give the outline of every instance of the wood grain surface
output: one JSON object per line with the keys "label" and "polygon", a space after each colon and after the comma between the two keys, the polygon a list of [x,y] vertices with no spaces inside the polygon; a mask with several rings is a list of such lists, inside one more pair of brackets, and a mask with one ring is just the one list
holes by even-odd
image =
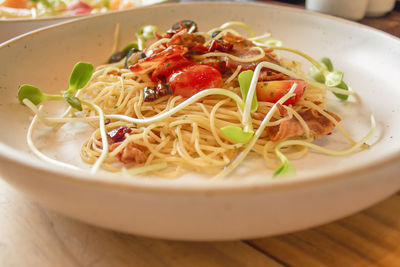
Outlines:
{"label": "wood grain surface", "polygon": [[160,240],[124,234],[95,227],[61,216],[38,205],[21,195],[0,179],[0,267],[27,266],[49,267],[56,266],[83,266],[87,267],[132,266],[386,266],[400,266],[400,193],[367,210],[339,221],[312,229],[282,236],[232,242],[188,242]]}
{"label": "wood grain surface", "polygon": [[[395,267],[400,266],[400,194],[395,195],[384,201],[364,211],[339,221],[308,230],[282,236],[232,242],[186,242],[168,241],[123,234],[87,225],[59,215],[34,203],[17,192],[0,179],[0,267],[27,266],[31,267],[76,266],[95,267],[130,266],[372,266]],[[383,18],[363,19],[361,23],[383,30],[400,37],[400,5],[397,3],[396,9]],[[304,7],[304,3],[300,1],[298,7]]]}

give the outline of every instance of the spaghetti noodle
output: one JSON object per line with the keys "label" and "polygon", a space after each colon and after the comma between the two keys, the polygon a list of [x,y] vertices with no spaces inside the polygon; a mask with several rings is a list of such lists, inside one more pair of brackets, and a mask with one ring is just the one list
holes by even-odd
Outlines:
{"label": "spaghetti noodle", "polygon": [[[26,97],[23,101],[46,123],[66,123],[70,121],[85,121],[93,126],[94,131],[82,145],[80,154],[83,161],[94,166],[93,173],[100,167],[113,172],[124,170],[135,174],[144,172],[164,177],[176,177],[188,170],[210,174],[217,178],[225,177],[238,166],[248,153],[256,153],[263,157],[270,168],[278,168],[275,174],[291,173],[287,158],[302,156],[311,148],[333,155],[343,155],[357,151],[372,134],[375,125],[372,117],[372,131],[360,142],[354,141],[339,125],[340,117],[326,110],[327,103],[326,92],[331,91],[342,96],[354,95],[353,91],[347,88],[331,86],[307,78],[299,70],[299,64],[279,58],[275,53],[276,48],[266,44],[278,44],[277,40],[271,43],[271,34],[246,39],[230,27],[243,26],[249,29],[246,24],[235,22],[227,23],[208,32],[197,32],[197,25],[190,21],[182,21],[165,33],[152,32],[157,40],[144,49],[134,45],[114,62],[97,67],[90,80],[75,96],[82,104],[85,117],[74,117],[74,108],[69,108],[62,118],[43,118],[37,108]],[[342,152],[335,152],[311,143],[316,138],[321,138],[332,132],[335,127],[348,139],[351,147]],[[340,76],[335,86],[343,82],[339,73],[320,63],[316,63],[329,82]],[[141,30],[137,40],[143,45],[149,42]],[[31,139],[31,129],[28,137],[29,143],[38,154]]]}

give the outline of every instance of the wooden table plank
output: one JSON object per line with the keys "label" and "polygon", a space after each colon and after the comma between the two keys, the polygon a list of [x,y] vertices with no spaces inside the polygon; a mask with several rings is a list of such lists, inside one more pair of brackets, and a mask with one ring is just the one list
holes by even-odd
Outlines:
{"label": "wooden table plank", "polygon": [[400,209],[400,195],[398,194],[379,204],[365,211],[336,222],[312,229],[282,236],[251,240],[243,242],[184,242],[160,240],[119,233],[87,225],[62,216],[43,208],[20,195],[0,180],[0,266],[129,266],[133,263],[137,266],[188,266],[196,262],[196,266],[283,266],[348,266],[352,265],[367,266],[400,266],[400,217],[398,213]]}
{"label": "wooden table plank", "polygon": [[275,237],[254,240],[248,241],[254,246],[260,249],[272,257],[277,259],[282,262],[291,266],[323,266],[327,264],[330,266],[351,266],[355,265],[362,266],[400,266],[400,217],[398,211],[400,211],[400,195],[397,194],[381,203],[362,212],[342,220],[312,229],[292,234]]}
{"label": "wooden table plank", "polygon": [[116,266],[120,267],[127,266],[194,266],[246,266],[282,266],[266,255],[243,242],[184,242],[160,240],[124,234],[95,227],[61,216],[36,204],[22,196],[0,180],[0,266],[4,267],[15,266],[38,266],[43,267],[62,266],[88,266],[105,267]]}
{"label": "wooden table plank", "polygon": [[383,17],[373,18],[364,18],[364,19],[360,21],[360,23],[376,28],[389,33],[398,37],[400,37],[400,2],[397,2],[395,7],[393,11]]}

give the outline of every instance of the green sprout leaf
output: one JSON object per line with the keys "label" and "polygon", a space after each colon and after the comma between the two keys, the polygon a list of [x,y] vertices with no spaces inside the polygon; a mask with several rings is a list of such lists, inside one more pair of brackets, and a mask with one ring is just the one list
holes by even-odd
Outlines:
{"label": "green sprout leaf", "polygon": [[25,85],[20,86],[18,90],[18,99],[21,104],[23,104],[23,100],[26,99],[30,100],[34,105],[38,105],[39,104],[45,100],[45,96],[37,87],[27,84],[23,84]]}
{"label": "green sprout leaf", "polygon": [[[347,100],[349,96],[344,94],[334,93],[335,96],[340,99],[345,101]],[[340,84],[335,87],[340,88],[345,90],[349,90],[349,88],[346,83],[342,80]]]}
{"label": "green sprout leaf", "polygon": [[146,25],[140,29],[136,35],[137,35],[138,47],[139,50],[143,50],[145,47],[145,42],[148,40],[155,38],[154,32],[159,31],[159,30],[156,26],[150,25]]}
{"label": "green sprout leaf", "polygon": [[62,91],[63,95],[51,95],[43,93],[36,87],[31,85],[25,84],[19,87],[18,92],[18,99],[22,104],[24,99],[28,99],[35,105],[37,105],[44,101],[53,100],[65,100],[74,108],[82,112],[82,105],[80,99],[73,95],[76,90],[80,89],[85,86],[90,79],[94,71],[94,68],[92,64],[84,62],[80,62],[75,65],[70,77],[69,83],[69,87],[66,91]]}
{"label": "green sprout leaf", "polygon": [[82,108],[81,101],[76,97],[67,92],[66,91],[63,95],[65,99],[69,104],[72,107],[80,111],[82,111]]}
{"label": "green sprout leaf", "polygon": [[154,38],[154,32],[159,31],[158,27],[157,27],[153,25],[146,25],[139,30],[138,34],[145,40],[149,40]]}
{"label": "green sprout leaf", "polygon": [[329,87],[334,87],[338,86],[341,82],[343,78],[343,72],[339,71],[334,71],[332,72],[328,72],[325,76],[325,85]]}
{"label": "green sprout leaf", "polygon": [[229,140],[240,143],[246,143],[251,140],[252,136],[253,138],[254,133],[253,131],[249,132],[244,132],[242,129],[242,128],[234,126],[227,126],[220,129],[223,135],[229,139]]}
{"label": "green sprout leaf", "polygon": [[274,177],[281,176],[289,175],[297,173],[293,165],[286,159],[274,172],[273,175]]}
{"label": "green sprout leaf", "polygon": [[327,68],[329,72],[333,72],[334,70],[332,62],[329,58],[325,57],[321,59],[320,62]]}
{"label": "green sprout leaf", "polygon": [[32,85],[26,84],[23,85],[18,88],[18,99],[21,104],[23,104],[23,100],[26,99],[30,101],[35,105],[37,105],[44,101],[53,100],[63,100],[63,97],[59,95],[50,95],[43,93],[36,87]]}
{"label": "green sprout leaf", "polygon": [[90,79],[94,71],[94,67],[91,63],[83,62],[78,62],[74,67],[72,72],[70,76],[69,84],[69,88],[66,90],[70,93],[72,93],[84,87]]}
{"label": "green sprout leaf", "polygon": [[122,51],[124,54],[128,54],[130,50],[134,48],[139,49],[139,47],[137,43],[133,42],[131,43],[130,43],[127,45],[125,47]]}
{"label": "green sprout leaf", "polygon": [[314,65],[310,68],[310,74],[312,78],[316,81],[321,83],[325,83],[325,78],[321,70],[319,69]]}
{"label": "green sprout leaf", "polygon": [[[249,70],[248,71],[244,71],[239,74],[238,79],[242,96],[244,102],[246,102],[246,100],[248,92],[253,75],[253,71]],[[258,108],[258,103],[256,94],[254,94],[253,97],[251,109],[251,112],[254,113]]]}
{"label": "green sprout leaf", "polygon": [[[334,68],[331,60],[330,59],[325,57],[320,60],[321,65],[325,68],[326,68],[325,72],[323,69],[317,67],[317,66],[313,65],[310,70],[310,74],[313,79],[324,84],[329,87],[335,87],[346,90],[350,90],[349,89],[347,85],[343,80],[343,72],[339,71],[334,71]],[[344,101],[348,99],[348,95],[334,93],[335,96],[340,99]]]}
{"label": "green sprout leaf", "polygon": [[264,42],[264,44],[268,46],[282,47],[281,46],[283,45],[282,41],[275,39],[271,39]]}
{"label": "green sprout leaf", "polygon": [[274,49],[279,50],[289,51],[297,54],[305,58],[313,64],[310,70],[310,74],[312,78],[319,82],[324,84],[329,87],[336,87],[342,82],[343,76],[343,72],[339,71],[335,71],[332,62],[329,58],[325,57],[320,60],[320,62],[316,61],[315,59],[308,55],[298,50],[290,48],[284,47],[275,46]]}

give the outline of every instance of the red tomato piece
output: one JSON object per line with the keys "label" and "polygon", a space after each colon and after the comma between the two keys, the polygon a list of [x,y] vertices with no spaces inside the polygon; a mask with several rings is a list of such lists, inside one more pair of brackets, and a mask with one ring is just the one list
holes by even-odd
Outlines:
{"label": "red tomato piece", "polygon": [[224,61],[219,60],[215,59],[208,59],[204,61],[200,64],[207,65],[213,67],[219,71],[220,73],[224,73],[226,70],[226,62]]}
{"label": "red tomato piece", "polygon": [[192,64],[192,62],[188,59],[181,55],[177,54],[167,58],[160,64],[157,67],[153,72],[152,75],[152,80],[154,81],[161,80],[165,81],[175,70],[185,67]]}
{"label": "red tomato piece", "polygon": [[263,101],[275,103],[287,93],[291,88],[294,83],[298,84],[294,92],[296,95],[290,98],[283,103],[284,105],[288,105],[296,103],[301,97],[307,84],[302,80],[281,80],[277,81],[259,82],[257,84],[256,91],[257,97],[259,101]]}
{"label": "red tomato piece", "polygon": [[222,78],[220,72],[214,68],[210,66],[206,65],[193,65],[181,69],[173,73],[169,78],[168,82],[174,95],[180,95],[187,98],[192,96],[197,93],[203,90],[213,88],[217,88],[221,86],[222,82]]}

